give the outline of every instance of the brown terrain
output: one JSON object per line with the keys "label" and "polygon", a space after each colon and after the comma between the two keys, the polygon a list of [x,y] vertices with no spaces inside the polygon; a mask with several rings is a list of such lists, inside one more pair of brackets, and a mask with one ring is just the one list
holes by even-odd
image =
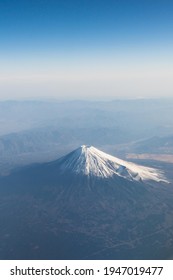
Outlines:
{"label": "brown terrain", "polygon": [[136,159],[140,159],[144,160],[142,159],[161,161],[171,163],[173,163],[173,154],[155,154],[147,153],[137,154],[133,153],[130,153],[126,154],[126,159],[131,160]]}

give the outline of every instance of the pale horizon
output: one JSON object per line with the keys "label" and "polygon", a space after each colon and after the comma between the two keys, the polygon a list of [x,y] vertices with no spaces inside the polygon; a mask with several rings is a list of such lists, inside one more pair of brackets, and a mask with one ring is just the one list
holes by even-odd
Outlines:
{"label": "pale horizon", "polygon": [[77,1],[52,1],[41,3],[37,0],[31,5],[30,1],[18,1],[14,3],[7,1],[0,6],[1,30],[0,63],[0,100],[7,99],[50,98],[63,99],[87,99],[144,98],[169,97],[173,96],[173,61],[172,18],[173,4],[168,1],[155,1],[155,6],[149,1],[140,2],[136,0],[123,2],[115,1],[84,1],[82,5]]}

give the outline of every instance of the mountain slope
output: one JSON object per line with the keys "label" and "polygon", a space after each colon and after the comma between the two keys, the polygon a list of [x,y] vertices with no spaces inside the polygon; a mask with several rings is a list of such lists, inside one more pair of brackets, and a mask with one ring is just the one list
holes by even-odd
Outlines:
{"label": "mountain slope", "polygon": [[[172,237],[173,231],[172,217],[173,213],[173,193],[171,184],[167,184],[158,171],[147,169],[148,174],[155,172],[156,178],[146,177],[139,180],[132,176],[134,165],[108,155],[92,147],[83,146],[63,157],[50,163],[38,164],[17,170],[10,175],[0,179],[0,224],[0,259],[7,259],[165,259],[170,258],[173,247]],[[134,166],[140,170],[138,176],[147,171],[143,166]],[[123,167],[126,173],[117,172]]]}

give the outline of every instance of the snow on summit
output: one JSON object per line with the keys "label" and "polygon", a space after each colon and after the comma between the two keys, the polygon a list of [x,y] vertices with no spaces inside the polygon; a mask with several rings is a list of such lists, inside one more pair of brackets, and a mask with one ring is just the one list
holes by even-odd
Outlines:
{"label": "snow on summit", "polygon": [[133,180],[137,181],[152,180],[159,182],[160,181],[168,182],[164,177],[163,173],[159,170],[152,168],[147,167],[138,165],[130,162],[125,161],[110,155],[99,150],[92,146],[81,145],[82,146],[68,154],[60,159],[61,165],[61,170],[64,171],[68,170],[74,173],[105,178],[111,177],[115,175],[123,177],[131,181]]}

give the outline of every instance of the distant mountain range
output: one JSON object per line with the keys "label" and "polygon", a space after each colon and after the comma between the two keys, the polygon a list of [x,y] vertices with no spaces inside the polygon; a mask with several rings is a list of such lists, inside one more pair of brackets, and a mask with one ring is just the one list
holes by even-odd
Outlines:
{"label": "distant mountain range", "polygon": [[156,136],[151,138],[140,141],[133,145],[131,151],[135,152],[136,153],[146,153],[165,154],[173,154],[173,135],[169,135],[171,136],[160,137]]}
{"label": "distant mountain range", "polygon": [[83,145],[65,156],[48,163],[30,165],[14,171],[9,175],[0,178],[0,203],[1,207],[0,216],[0,259],[7,259],[167,259],[172,258],[173,242],[173,224],[172,220],[173,210],[173,182],[166,178],[163,171],[149,167],[140,166],[111,156],[91,146]]}
{"label": "distant mountain range", "polygon": [[[53,160],[69,152],[84,143],[95,146],[111,154],[115,154],[121,158],[126,159],[126,154],[151,153],[164,153],[168,154],[173,153],[172,147],[173,113],[173,103],[171,99],[141,99],[137,100],[114,100],[107,102],[74,101],[63,102],[55,100],[19,101],[8,101],[0,102],[0,174],[6,174],[15,167],[38,162],[44,162]],[[135,154],[131,159],[135,158]]]}
{"label": "distant mountain range", "polygon": [[70,129],[74,123],[77,129],[102,128],[113,129],[115,130],[114,143],[118,143],[119,137],[121,138],[121,131],[123,134],[121,141],[133,140],[143,138],[151,137],[156,135],[161,136],[172,134],[173,124],[173,104],[172,99],[143,99],[125,100],[121,100],[113,100],[106,102],[100,102],[82,101],[78,100],[74,101],[63,102],[55,100],[48,100],[8,101],[0,102],[0,135],[2,135],[45,127],[55,126],[58,128],[63,128]]}
{"label": "distant mountain range", "polygon": [[[129,154],[134,154],[133,158],[135,158],[135,154],[164,154],[169,155],[173,154],[173,137],[172,135],[164,137],[154,137],[143,140],[125,143],[116,144],[114,141],[114,137],[117,133],[116,129],[97,128],[75,129],[70,129],[51,127],[46,127],[44,128],[35,129],[4,135],[0,137],[0,174],[3,174],[7,172],[11,169],[17,166],[29,164],[35,162],[43,162],[56,159],[56,155],[61,156],[73,149],[84,141],[99,145],[99,147],[125,158]],[[123,132],[118,131],[119,137],[117,141],[120,142],[123,138]]]}

